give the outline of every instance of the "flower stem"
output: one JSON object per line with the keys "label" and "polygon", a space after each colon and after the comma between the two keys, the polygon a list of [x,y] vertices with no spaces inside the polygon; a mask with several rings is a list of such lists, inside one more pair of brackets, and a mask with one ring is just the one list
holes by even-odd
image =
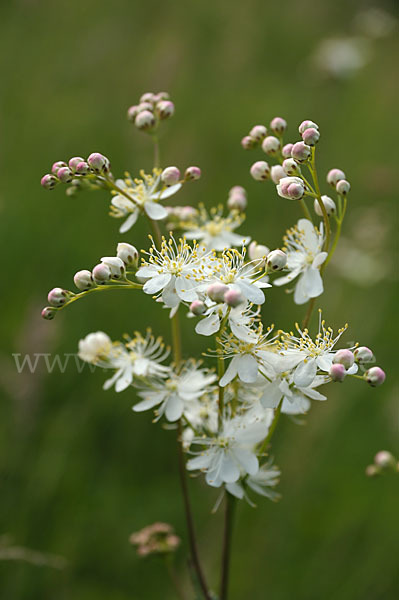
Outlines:
{"label": "flower stem", "polygon": [[168,575],[174,589],[177,595],[180,600],[187,600],[186,595],[184,591],[181,586],[180,582],[175,571],[172,560],[173,560],[172,555],[165,555],[165,564]]}
{"label": "flower stem", "polygon": [[232,534],[235,510],[236,500],[232,495],[227,492],[226,493],[225,511],[224,530],[223,540],[222,563],[221,585],[220,590],[220,600],[227,600],[228,596],[228,590],[230,566],[231,550]]}
{"label": "flower stem", "polygon": [[269,429],[267,437],[265,439],[262,444],[259,451],[259,455],[263,454],[266,450],[272,436],[276,428],[281,412],[282,405],[283,401],[283,397],[279,403],[275,411],[274,417]]}
{"label": "flower stem", "polygon": [[313,223],[313,220],[310,212],[303,198],[301,198],[299,202],[301,206],[304,213],[306,219]]}
{"label": "flower stem", "polygon": [[158,223],[149,217],[148,216],[148,220],[150,224],[152,232],[156,242],[157,245],[160,249],[162,241],[161,234],[158,224]]}
{"label": "flower stem", "polygon": [[160,166],[160,149],[159,140],[158,136],[154,134],[152,137],[153,142],[154,146],[154,168],[159,168]]}
{"label": "flower stem", "polygon": [[307,311],[302,323],[302,329],[303,329],[307,328],[314,308],[316,298],[311,298],[309,302],[308,301],[308,306]]}
{"label": "flower stem", "polygon": [[308,167],[313,179],[316,195],[323,217],[325,228],[325,234],[326,234],[324,246],[324,251],[328,251],[330,242],[331,230],[329,219],[326,209],[322,200],[315,161],[315,147],[312,147],[312,153],[310,161]]}
{"label": "flower stem", "polygon": [[343,221],[345,215],[347,204],[347,199],[348,198],[344,197],[344,202],[342,212],[339,217],[337,221],[337,227],[334,239],[329,253],[324,264],[321,266],[324,268],[326,267],[335,251],[341,234],[341,230]]}

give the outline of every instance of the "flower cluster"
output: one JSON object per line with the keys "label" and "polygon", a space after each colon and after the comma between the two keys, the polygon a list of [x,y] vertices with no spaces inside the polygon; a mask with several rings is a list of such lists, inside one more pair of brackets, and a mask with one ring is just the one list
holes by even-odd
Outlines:
{"label": "flower cluster", "polygon": [[137,547],[137,554],[142,557],[145,557],[150,555],[170,553],[176,551],[182,541],[174,532],[173,527],[169,524],[160,522],[156,522],[131,535],[129,539],[130,543]]}
{"label": "flower cluster", "polygon": [[156,93],[150,92],[146,92],[141,96],[138,104],[130,106],[127,112],[128,121],[134,124],[137,129],[153,134],[161,122],[172,117],[175,111],[175,107],[167,92],[160,92]]}

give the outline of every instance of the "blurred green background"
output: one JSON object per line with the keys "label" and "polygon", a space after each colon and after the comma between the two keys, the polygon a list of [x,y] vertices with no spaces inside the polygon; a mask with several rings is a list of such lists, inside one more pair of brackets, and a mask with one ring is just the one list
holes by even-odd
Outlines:
{"label": "blurred green background", "polygon": [[[126,122],[125,111],[145,91],[169,90],[178,110],[162,136],[162,165],[201,165],[203,179],[181,191],[176,201],[195,205],[201,200],[209,206],[224,201],[232,184],[245,185],[249,196],[248,218],[241,231],[272,247],[280,245],[283,232],[301,216],[297,205],[277,198],[273,186],[252,182],[247,169],[262,153],[243,153],[239,141],[252,125],[283,115],[289,122],[287,141],[297,141],[297,126],[305,117],[317,121],[322,131],[317,158],[322,178],[329,168],[342,167],[353,185],[342,245],[326,273],[324,296],[318,300],[327,322],[336,328],[348,321],[350,328],[343,342],[357,340],[371,347],[388,376],[385,386],[375,390],[353,380],[328,388],[329,402],[314,405],[303,426],[284,418],[275,436],[273,454],[282,471],[280,504],[260,501],[257,510],[241,503],[234,538],[231,599],[262,600],[385,600],[397,597],[398,477],[388,475],[372,481],[363,472],[380,448],[398,453],[398,394],[395,386],[397,303],[394,296],[397,229],[397,179],[395,175],[398,128],[394,72],[397,65],[397,30],[376,38],[361,32],[359,13],[370,5],[360,1],[287,2],[244,1],[68,1],[14,0],[0,4],[1,119],[0,124],[2,299],[0,374],[0,534],[7,534],[12,544],[63,556],[69,565],[61,570],[15,561],[0,561],[0,600],[134,600],[175,598],[161,563],[139,560],[128,542],[129,534],[156,520],[170,521],[185,538],[181,499],[178,495],[174,434],[151,424],[150,413],[133,414],[134,393],[102,392],[102,371],[78,373],[71,363],[65,373],[17,372],[11,353],[75,353],[78,340],[90,331],[105,330],[113,337],[149,326],[169,340],[167,314],[144,295],[115,292],[80,301],[48,323],[39,318],[48,290],[55,286],[71,287],[74,271],[95,265],[100,256],[113,254],[117,241],[125,240],[143,248],[147,233],[141,224],[122,236],[117,231],[120,223],[108,218],[108,194],[101,192],[68,198],[61,186],[49,194],[38,185],[54,161],[99,150],[111,158],[114,174],[152,167],[151,142]],[[190,484],[208,578],[217,581],[221,514],[209,514],[217,495],[198,479]],[[323,39],[355,36],[367,53],[366,64],[345,77],[323,74],[313,58]],[[280,290],[269,291],[263,319],[288,329],[305,311]],[[185,355],[199,354],[207,344],[193,334],[193,323],[184,321]],[[178,553],[178,569],[185,572],[186,543]],[[393,5],[378,2],[392,15]]]}

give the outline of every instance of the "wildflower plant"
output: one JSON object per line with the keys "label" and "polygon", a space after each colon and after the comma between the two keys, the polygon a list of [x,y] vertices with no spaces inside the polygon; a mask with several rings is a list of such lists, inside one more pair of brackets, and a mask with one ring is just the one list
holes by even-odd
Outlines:
{"label": "wildflower plant", "polygon": [[[287,122],[277,116],[268,127],[255,125],[241,143],[245,150],[262,150],[268,160],[257,160],[249,170],[255,181],[271,183],[280,197],[303,211],[303,217],[288,229],[280,248],[272,250],[241,232],[248,195],[241,185],[230,189],[225,207],[167,206],[164,202],[202,174],[198,166],[187,167],[182,175],[178,167],[159,164],[158,130],[175,111],[167,93],[146,93],[128,112],[128,120],[151,137],[154,143],[154,164],[151,171],[114,177],[109,159],[96,151],[87,158],[77,157],[54,163],[50,173],[41,178],[43,187],[50,190],[63,183],[69,195],[99,189],[110,191],[110,216],[121,220],[120,233],[129,233],[129,241],[119,242],[114,256],[103,256],[93,269],[77,271],[73,279],[78,292],[57,287],[50,291],[42,316],[49,320],[72,303],[88,295],[116,288],[134,291],[132,302],[155,301],[171,322],[171,348],[149,330],[113,342],[105,332],[90,333],[79,342],[80,359],[111,371],[103,386],[133,395],[135,412],[151,411],[155,423],[166,422],[177,434],[179,470],[194,582],[200,598],[227,600],[232,523],[236,501],[243,500],[254,506],[257,497],[278,501],[279,468],[272,463],[271,440],[281,415],[301,415],[309,411],[313,401],[327,401],[326,385],[352,378],[374,387],[383,383],[386,373],[374,364],[374,353],[365,346],[340,344],[348,325],[334,333],[319,313],[319,329],[310,331],[309,325],[315,302],[325,289],[325,272],[337,246],[347,208],[350,185],[341,169],[330,169],[326,180],[333,198],[321,192],[315,157],[320,134],[319,125],[306,119],[299,126],[300,141],[285,142]],[[221,578],[217,596],[209,585],[200,557],[187,485],[187,471],[202,477],[211,488],[216,488],[216,506],[224,503],[226,511]],[[306,305],[302,324],[292,325],[295,332],[276,329],[261,312],[271,287],[288,286],[294,289],[293,302]],[[141,554],[171,552],[179,545],[169,525],[146,529],[131,538]],[[180,336],[179,318],[188,315],[192,329],[210,349],[195,357],[187,357]],[[149,245],[140,259],[132,229],[139,218],[145,219],[151,230]],[[175,586],[181,598],[187,598],[181,586]]]}

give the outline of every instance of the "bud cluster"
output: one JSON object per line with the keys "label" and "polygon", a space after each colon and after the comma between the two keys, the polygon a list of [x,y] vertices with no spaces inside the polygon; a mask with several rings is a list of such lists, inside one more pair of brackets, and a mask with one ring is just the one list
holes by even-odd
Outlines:
{"label": "bud cluster", "polygon": [[391,452],[385,450],[381,450],[375,455],[374,459],[374,463],[367,466],[365,471],[366,475],[370,477],[374,477],[383,473],[389,470],[393,470],[394,472],[399,473],[399,462]]}
{"label": "bud cluster", "polygon": [[137,547],[137,554],[142,557],[154,554],[163,554],[175,551],[179,546],[181,542],[180,538],[175,534],[172,526],[166,523],[156,522],[135,533],[131,534],[129,540],[131,544]]}
{"label": "bud cluster", "polygon": [[[338,382],[342,382],[352,367],[356,363],[360,367],[368,363],[374,362],[374,356],[371,350],[364,346],[357,346],[352,353],[352,351],[348,349],[343,349],[339,350],[335,353],[329,373],[332,380]],[[384,371],[379,366],[375,366],[367,369],[363,376],[364,380],[372,387],[376,387],[384,383],[386,376]]]}
{"label": "bud cluster", "polygon": [[158,126],[160,122],[165,120],[173,116],[175,109],[174,104],[170,100],[169,94],[166,92],[152,93],[154,92],[147,92],[142,95],[138,104],[130,106],[127,112],[127,119],[138,129],[145,132],[153,133]]}
{"label": "bud cluster", "polygon": [[41,180],[41,185],[48,190],[52,190],[60,183],[68,184],[73,183],[77,183],[78,179],[89,175],[102,176],[107,175],[110,171],[110,162],[108,158],[100,153],[96,152],[89,155],[87,159],[80,157],[72,157],[67,163],[63,161],[56,161],[52,166],[51,173],[45,174]]}

